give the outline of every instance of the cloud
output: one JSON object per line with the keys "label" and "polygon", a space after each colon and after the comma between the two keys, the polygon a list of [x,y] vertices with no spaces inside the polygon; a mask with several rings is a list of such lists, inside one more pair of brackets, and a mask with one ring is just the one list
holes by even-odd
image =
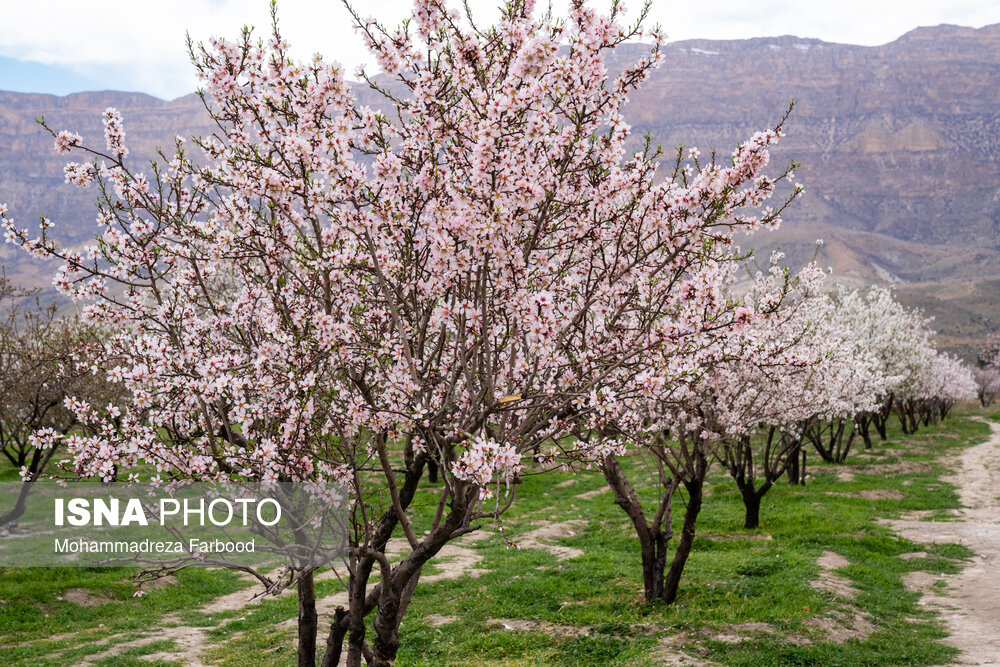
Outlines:
{"label": "cloud", "polygon": [[[198,41],[216,35],[235,37],[244,24],[255,25],[257,34],[269,34],[269,3],[265,0],[173,0],[165,2],[47,0],[43,3],[17,3],[4,1],[4,39],[0,41],[0,58],[50,66],[61,72],[78,72],[83,90],[92,88],[94,78],[109,77],[109,87],[144,91],[168,99],[192,91],[197,85],[185,49],[185,33]],[[671,39],[705,38],[727,39],[788,34],[869,45],[888,42],[918,25],[935,25],[942,22],[979,26],[1000,21],[1000,5],[993,0],[911,0],[903,13],[897,0],[840,0],[836,2],[803,2],[799,0],[716,0],[706,3],[672,0],[655,0],[651,22],[659,22]],[[350,74],[360,63],[371,61],[353,27],[348,11],[337,1],[279,0],[279,22],[296,55],[304,59],[316,51],[344,65]],[[371,0],[355,3],[362,11],[392,25],[407,14],[413,3],[409,0]],[[473,8],[493,18],[498,0],[470,0]],[[565,13],[566,0],[554,1],[556,11]],[[636,10],[641,0],[632,0],[630,5]],[[592,6],[601,7],[608,3],[597,1]]]}

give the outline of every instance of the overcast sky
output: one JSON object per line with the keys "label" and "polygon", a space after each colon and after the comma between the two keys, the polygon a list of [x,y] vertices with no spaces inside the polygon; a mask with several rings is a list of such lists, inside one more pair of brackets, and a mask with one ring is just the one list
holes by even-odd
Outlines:
{"label": "overcast sky", "polygon": [[[0,90],[62,94],[87,90],[109,89],[142,91],[168,100],[193,91],[196,86],[185,52],[184,38],[187,31],[198,41],[216,35],[235,37],[243,24],[255,25],[265,35],[268,24],[268,0],[34,0],[0,0],[3,33],[0,39]],[[946,23],[976,27],[1000,22],[1000,0],[704,0],[654,0],[653,19],[664,28],[670,40],[697,38],[726,39],[786,35],[820,38],[827,41],[868,45],[883,44],[916,27]],[[306,58],[317,51],[345,66],[349,74],[362,62],[372,62],[352,28],[349,15],[338,0],[278,0],[282,31],[299,57]],[[393,25],[406,14],[413,0],[368,0],[355,2],[361,11]],[[470,0],[471,6],[487,15],[494,15],[497,0]],[[564,10],[566,0],[555,0],[556,12]],[[626,5],[638,10],[641,0],[631,0]],[[602,9],[608,0],[600,0],[591,5]]]}

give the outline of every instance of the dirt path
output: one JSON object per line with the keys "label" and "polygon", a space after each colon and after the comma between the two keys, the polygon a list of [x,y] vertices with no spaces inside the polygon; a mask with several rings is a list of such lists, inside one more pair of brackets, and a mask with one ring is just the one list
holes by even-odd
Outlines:
{"label": "dirt path", "polygon": [[946,641],[963,652],[959,664],[986,665],[1000,665],[1000,424],[989,422],[992,433],[988,441],[965,450],[960,458],[961,468],[947,479],[956,485],[963,508],[953,522],[930,522],[915,520],[901,520],[888,523],[909,540],[927,543],[960,543],[977,554],[959,574],[930,577],[945,580],[948,586],[946,596],[931,593],[923,576],[910,578],[907,582],[922,588],[925,595],[921,603],[935,607],[946,623],[950,636]]}

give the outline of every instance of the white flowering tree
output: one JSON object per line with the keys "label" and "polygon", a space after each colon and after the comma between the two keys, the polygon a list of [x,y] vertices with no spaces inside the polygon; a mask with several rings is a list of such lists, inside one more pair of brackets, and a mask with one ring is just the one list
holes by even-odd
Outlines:
{"label": "white flowering tree", "polygon": [[908,406],[912,401],[912,412],[907,412],[906,417],[911,423],[911,430],[915,431],[917,421],[926,426],[947,417],[956,402],[976,400],[979,388],[973,371],[960,360],[952,355],[935,351],[929,358],[929,362],[919,380],[918,387],[913,396],[905,399],[903,405]]}
{"label": "white flowering tree", "polygon": [[[790,467],[797,464],[805,432],[820,420],[843,420],[862,410],[872,410],[885,382],[876,362],[839,317],[837,304],[819,292],[825,274],[814,265],[806,266],[796,277],[793,294],[785,295],[777,289],[780,272],[773,258],[770,275],[759,274],[748,299],[758,313],[766,314],[733,334],[730,344],[735,353],[733,359],[715,369],[699,395],[703,413],[711,417],[708,426],[718,439],[712,452],[735,481],[745,505],[745,528],[751,529],[759,527],[761,499]],[[783,297],[786,302],[769,314],[766,307]]]}
{"label": "white flowering tree", "polygon": [[996,332],[987,336],[982,347],[977,354],[977,367],[973,369],[974,378],[977,384],[977,395],[982,407],[989,407],[1000,393],[1000,332]]}
{"label": "white flowering tree", "polygon": [[922,315],[917,311],[908,310],[896,301],[890,288],[873,286],[866,292],[842,289],[837,296],[839,317],[875,358],[886,380],[875,409],[857,412],[854,416],[854,422],[867,450],[872,446],[870,431],[872,425],[883,440],[887,437],[886,423],[897,402],[914,391],[932,353],[931,334]]}

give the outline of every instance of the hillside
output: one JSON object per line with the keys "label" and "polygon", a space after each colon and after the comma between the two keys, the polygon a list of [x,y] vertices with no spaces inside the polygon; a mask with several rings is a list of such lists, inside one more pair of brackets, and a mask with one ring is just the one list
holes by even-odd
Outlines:
{"label": "hillside", "polygon": [[[764,251],[780,244],[794,264],[812,257],[815,238],[824,238],[819,260],[833,267],[839,280],[856,286],[882,281],[899,284],[906,300],[932,310],[950,348],[965,349],[986,331],[1000,327],[1000,315],[994,295],[1000,279],[1000,24],[979,29],[944,26],[917,29],[888,44],[876,47],[850,46],[788,36],[730,41],[695,40],[668,44],[666,62],[629,104],[628,115],[636,132],[650,132],[663,146],[698,146],[704,154],[714,147],[727,154],[737,141],[756,129],[773,124],[793,97],[798,104],[774,159],[781,165],[793,158],[803,163],[795,178],[807,186],[807,195],[788,214],[782,231],[750,240]],[[118,106],[125,116],[128,140],[136,157],[150,157],[154,145],[170,146],[173,135],[210,133],[200,101],[192,95],[168,102],[139,94],[111,92],[83,93],[64,97],[0,92],[0,200],[7,200],[14,216],[26,223],[43,211],[56,221],[63,240],[79,243],[93,232],[91,195],[62,184],[62,159],[32,119],[44,115],[56,128],[70,128],[100,143],[100,113],[106,106]],[[0,252],[9,274],[23,283],[45,284],[49,271],[29,262],[6,246]],[[621,67],[645,48],[633,44],[620,50],[611,66]]]}

